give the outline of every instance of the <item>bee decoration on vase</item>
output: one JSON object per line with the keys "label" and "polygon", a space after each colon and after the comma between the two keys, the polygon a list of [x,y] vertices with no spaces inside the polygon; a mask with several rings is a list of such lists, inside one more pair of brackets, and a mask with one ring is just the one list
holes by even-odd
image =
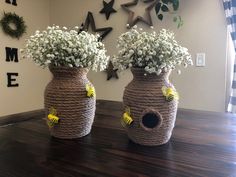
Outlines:
{"label": "bee decoration on vase", "polygon": [[47,123],[50,129],[51,128],[55,126],[55,125],[59,123],[59,119],[60,120],[58,116],[56,116],[57,114],[57,112],[55,108],[51,107],[50,110],[50,114],[48,114],[47,121]]}
{"label": "bee decoration on vase", "polygon": [[95,89],[92,85],[88,84],[86,84],[87,97],[96,97],[96,94]]}
{"label": "bee decoration on vase", "polygon": [[131,112],[129,107],[126,107],[125,112],[124,111],[123,115],[121,119],[121,123],[124,127],[128,126],[128,127],[132,125],[133,123],[134,122],[132,117],[131,116]]}
{"label": "bee decoration on vase", "polygon": [[173,89],[174,88],[163,86],[162,88],[162,92],[165,97],[166,101],[171,102],[173,100],[179,100],[179,96],[178,92]]}

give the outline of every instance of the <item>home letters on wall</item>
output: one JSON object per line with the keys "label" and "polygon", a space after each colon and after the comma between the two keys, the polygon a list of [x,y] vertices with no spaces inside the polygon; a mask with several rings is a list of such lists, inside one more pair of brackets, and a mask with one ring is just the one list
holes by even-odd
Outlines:
{"label": "home letters on wall", "polygon": [[[26,26],[24,21],[22,17],[20,17],[14,13],[8,12],[10,13],[5,13],[4,11],[4,15],[3,17],[0,21],[0,23],[2,27],[4,33],[14,38],[15,38],[19,39],[22,35],[22,34],[26,32]],[[5,61],[8,62],[13,62],[17,63],[19,62],[18,57],[18,50],[17,48],[5,47],[6,58]],[[8,72],[6,73],[7,81],[7,87],[19,87],[19,83],[17,83],[17,77],[20,75],[16,72]],[[11,4],[15,6],[17,6],[17,4],[16,0],[5,0],[6,3]],[[12,28],[11,25],[12,23],[15,27],[16,28]]]}
{"label": "home letters on wall", "polygon": [[[18,59],[18,50],[17,48],[13,48],[7,47],[5,48],[6,54],[6,62],[14,62],[18,63],[19,62]],[[17,78],[19,74],[15,72],[8,72],[7,75],[7,87],[17,87],[20,85],[17,82],[16,78]]]}

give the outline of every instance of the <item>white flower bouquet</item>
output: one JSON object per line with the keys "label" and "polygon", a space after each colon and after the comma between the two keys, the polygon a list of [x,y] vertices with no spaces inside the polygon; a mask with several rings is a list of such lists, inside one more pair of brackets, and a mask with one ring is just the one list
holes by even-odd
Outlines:
{"label": "white flower bouquet", "polygon": [[22,50],[25,55],[24,57],[30,58],[37,64],[43,67],[52,66],[78,67],[91,69],[95,71],[100,71],[105,70],[110,56],[106,56],[106,51],[103,43],[98,41],[99,35],[90,34],[84,31],[78,34],[78,27],[75,27],[75,29],[69,30],[65,27],[61,28],[58,26],[53,26],[47,28],[44,32],[36,31],[34,35],[29,38],[26,42],[26,47]]}
{"label": "white flower bouquet", "polygon": [[124,33],[118,38],[118,42],[117,47],[119,51],[117,56],[113,56],[112,60],[115,68],[117,68],[120,70],[124,70],[131,67],[138,68],[143,68],[146,73],[155,73],[158,75],[164,72],[175,69],[177,65],[182,65],[186,67],[193,64],[191,59],[191,55],[189,53],[187,48],[180,46],[177,42],[174,37],[174,33],[166,29],[162,29],[159,33],[154,32],[145,32],[135,26],[129,31]]}

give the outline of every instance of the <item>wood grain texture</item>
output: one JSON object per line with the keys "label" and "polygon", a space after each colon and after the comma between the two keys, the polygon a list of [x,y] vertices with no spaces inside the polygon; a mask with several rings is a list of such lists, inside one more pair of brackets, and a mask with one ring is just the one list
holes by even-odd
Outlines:
{"label": "wood grain texture", "polygon": [[147,176],[170,177],[232,177],[236,175],[236,116],[228,114],[197,111],[180,109],[177,115],[177,120],[172,137],[168,143],[164,145],[155,147],[147,147],[138,145],[131,142],[122,128],[120,124],[120,117],[122,113],[122,104],[118,102],[102,101],[98,101],[96,115],[94,125],[91,134],[83,138],[74,140],[62,140],[51,138],[44,119],[34,119],[9,126],[0,128],[0,177],[66,177],[89,176],[118,176],[122,177],[131,176],[136,176],[143,177]]}
{"label": "wood grain texture", "polygon": [[37,110],[26,112],[14,114],[0,117],[0,126],[4,126],[8,124],[10,124],[18,122],[26,121],[32,119],[36,119],[41,117],[45,114],[43,109],[39,109],[41,110]]}

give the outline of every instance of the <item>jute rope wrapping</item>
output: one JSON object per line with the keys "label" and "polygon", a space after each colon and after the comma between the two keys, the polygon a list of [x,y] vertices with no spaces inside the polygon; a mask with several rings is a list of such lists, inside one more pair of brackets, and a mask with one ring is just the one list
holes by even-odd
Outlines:
{"label": "jute rope wrapping", "polygon": [[[130,139],[136,143],[143,145],[152,146],[159,145],[167,143],[171,136],[175,124],[177,109],[178,102],[179,101],[175,100],[168,102],[163,95],[162,90],[163,86],[175,88],[170,83],[168,78],[170,73],[164,73],[158,76],[155,74],[147,74],[147,76],[144,75],[144,69],[132,68],[131,70],[133,74],[133,80],[126,86],[123,97],[123,101],[124,107],[130,107],[131,116],[134,121],[132,125],[127,128],[127,132]],[[142,119],[144,115],[149,112],[157,114],[160,118],[159,123],[156,127],[152,128],[146,128],[142,123]]]}
{"label": "jute rope wrapping", "polygon": [[50,67],[50,71],[52,72],[53,78],[50,83],[46,87],[44,96],[45,98],[45,106],[46,116],[48,115],[52,107],[57,110],[57,115],[60,119],[59,123],[54,126],[50,129],[52,136],[59,138],[66,139],[70,139],[82,137],[90,133],[95,114],[95,109],[96,99],[93,97],[89,98],[86,94],[86,84],[91,84],[87,78],[87,74],[88,70],[81,68],[55,67]]}

